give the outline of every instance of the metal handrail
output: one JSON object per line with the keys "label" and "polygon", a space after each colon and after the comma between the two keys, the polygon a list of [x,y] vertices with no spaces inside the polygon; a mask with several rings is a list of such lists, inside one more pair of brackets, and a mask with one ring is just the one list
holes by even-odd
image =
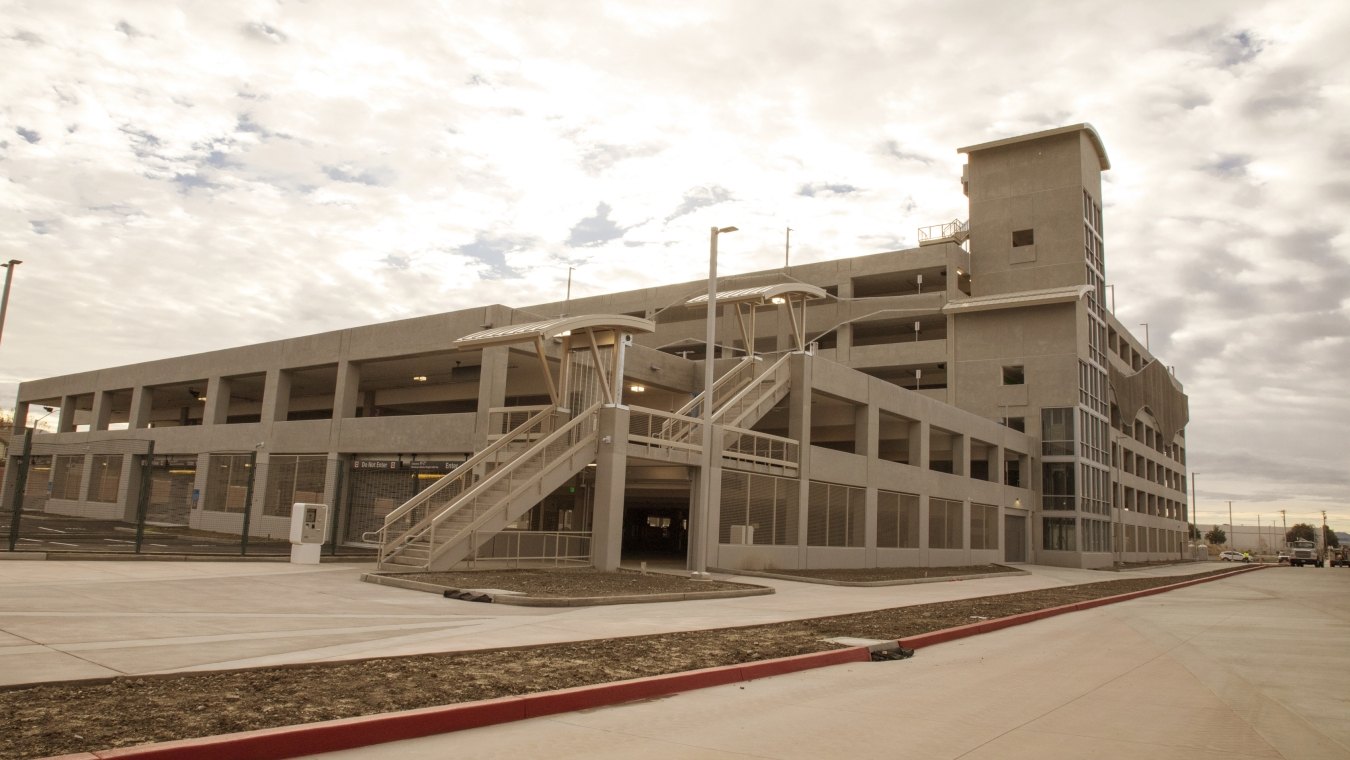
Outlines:
{"label": "metal handrail", "polygon": [[[731,426],[720,426],[723,433],[723,448],[721,455],[723,459],[782,468],[799,468],[800,445],[798,440]],[[739,446],[749,440],[751,444],[748,451]]]}
{"label": "metal handrail", "polygon": [[[629,440],[635,442],[696,451],[701,450],[701,439],[693,434],[705,424],[702,419],[629,404]],[[690,443],[696,440],[700,442]]]}
{"label": "metal handrail", "polygon": [[[545,437],[520,455],[495,470],[438,512],[424,518],[409,533],[417,532],[418,537],[428,532],[431,537],[427,542],[427,566],[451,543],[442,544],[439,552],[436,548],[436,526],[453,514],[458,514],[466,504],[477,504],[478,498],[502,481],[506,481],[506,499],[516,492],[517,484],[512,482],[513,475],[528,462],[535,462],[537,455],[547,454],[549,446],[568,435],[582,424],[597,417],[602,404],[597,402]],[[496,508],[502,502],[494,502],[481,512],[470,512],[471,522],[455,535],[456,539],[465,532],[475,532],[492,509]],[[543,477],[547,463],[537,473],[525,480],[526,485],[537,477]],[[583,439],[568,442],[566,453],[570,453]]]}
{"label": "metal handrail", "polygon": [[[740,361],[730,370],[714,381],[712,388],[714,402],[716,406],[716,395],[718,390],[735,378],[739,383],[739,375],[747,370],[752,370],[758,360],[754,357],[743,357]],[[706,391],[700,393],[675,412],[675,414],[683,416],[702,416],[694,414],[694,409],[699,408]]]}
{"label": "metal handrail", "polygon": [[775,384],[781,381],[778,374],[792,354],[784,354],[755,378],[756,382],[751,382],[725,402],[720,408],[714,410],[712,417],[714,422],[722,418],[727,411],[743,400],[762,385],[767,378]]}
{"label": "metal handrail", "polygon": [[969,232],[969,222],[955,219],[951,222],[919,228],[917,238],[920,243],[951,238],[962,232]]}
{"label": "metal handrail", "polygon": [[[549,531],[504,530],[500,531],[472,531],[473,554],[468,559],[471,566],[480,561],[512,561],[517,568],[522,561],[551,561],[555,566],[564,563],[589,564],[591,554],[589,546],[594,534],[590,531]],[[555,550],[551,553],[542,552],[534,556],[526,556],[520,552],[524,538],[539,537],[541,549],[551,544]],[[506,553],[502,555],[481,556],[482,548],[500,537],[507,537]],[[563,551],[564,545],[572,551]]]}
{"label": "metal handrail", "polygon": [[[496,440],[427,488],[417,494],[385,517],[384,525],[375,531],[363,535],[363,540],[372,535],[383,546],[386,540],[389,527],[453,483],[471,479],[475,469],[503,448],[528,434],[529,429],[553,415],[554,409],[550,407],[537,413],[506,435]],[[382,549],[381,559],[385,558],[386,554]]]}
{"label": "metal handrail", "polygon": [[[538,412],[554,408],[550,405],[530,405],[524,406],[493,407],[489,409],[488,436],[494,438],[509,436],[512,431],[509,420],[516,416],[524,414],[527,422]],[[502,432],[498,432],[498,422],[504,423]]]}

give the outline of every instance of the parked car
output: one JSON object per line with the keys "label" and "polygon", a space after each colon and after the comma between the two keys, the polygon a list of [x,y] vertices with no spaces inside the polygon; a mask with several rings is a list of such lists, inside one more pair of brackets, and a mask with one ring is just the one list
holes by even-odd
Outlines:
{"label": "parked car", "polygon": [[1222,561],[1249,562],[1249,558],[1241,552],[1233,550],[1226,550],[1220,553],[1219,557]]}
{"label": "parked car", "polygon": [[1288,564],[1291,559],[1290,554],[1285,550],[1280,550],[1277,557],[1277,562],[1280,564]]}

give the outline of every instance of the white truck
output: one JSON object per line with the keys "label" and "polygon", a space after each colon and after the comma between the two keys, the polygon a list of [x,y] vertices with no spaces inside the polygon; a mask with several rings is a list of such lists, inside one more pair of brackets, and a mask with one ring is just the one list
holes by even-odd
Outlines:
{"label": "white truck", "polygon": [[1289,556],[1289,564],[1294,567],[1299,567],[1306,564],[1320,568],[1324,566],[1324,561],[1317,549],[1315,542],[1305,539],[1296,539],[1288,544],[1287,552]]}

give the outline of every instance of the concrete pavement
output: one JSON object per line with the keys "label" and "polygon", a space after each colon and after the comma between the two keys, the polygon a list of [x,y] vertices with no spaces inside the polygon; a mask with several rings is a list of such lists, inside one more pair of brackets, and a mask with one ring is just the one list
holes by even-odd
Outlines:
{"label": "concrete pavement", "polygon": [[735,599],[601,607],[547,609],[473,603],[359,582],[359,575],[373,568],[366,564],[303,566],[277,563],[0,561],[0,685],[179,671],[206,670],[510,646],[765,623],[1136,576],[1183,575],[1219,566],[1213,563],[1116,573],[1025,565],[1031,574],[990,579],[872,588],[840,587],[767,579],[718,576],[777,588],[775,595]]}
{"label": "concrete pavement", "polygon": [[316,756],[331,760],[383,757],[567,758],[905,758],[981,760],[1035,758],[1234,760],[1244,758],[1350,758],[1350,572],[1334,569],[1273,568],[922,649],[912,660],[838,666],[621,705]]}

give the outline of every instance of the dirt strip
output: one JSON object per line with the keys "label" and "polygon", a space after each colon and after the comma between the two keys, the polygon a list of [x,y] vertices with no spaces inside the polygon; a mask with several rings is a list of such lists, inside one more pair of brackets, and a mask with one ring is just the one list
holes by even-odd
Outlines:
{"label": "dirt strip", "polygon": [[1231,572],[1227,569],[1190,576],[1119,580],[757,626],[586,641],[525,648],[386,658],[199,674],[140,677],[25,687],[0,692],[0,713],[6,716],[7,731],[0,732],[0,758],[33,758],[502,697],[769,659],[837,648],[823,639],[837,637],[896,639],[975,622]]}

